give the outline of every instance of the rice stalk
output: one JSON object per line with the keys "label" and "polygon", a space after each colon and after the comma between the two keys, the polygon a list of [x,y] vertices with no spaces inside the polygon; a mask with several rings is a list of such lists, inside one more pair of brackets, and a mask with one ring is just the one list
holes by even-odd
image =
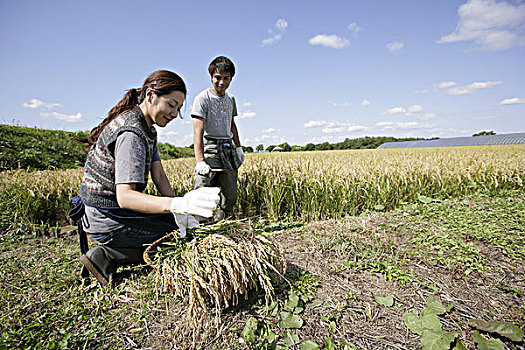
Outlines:
{"label": "rice stalk", "polygon": [[237,221],[224,221],[217,224],[200,228],[195,231],[196,236],[186,244],[171,246],[176,253],[168,254],[169,249],[165,248],[162,254],[158,254],[153,263],[158,267],[156,273],[156,280],[162,290],[172,292],[175,297],[179,297],[188,303],[187,319],[195,324],[202,315],[209,313],[211,305],[218,316],[223,309],[237,304],[242,296],[247,299],[250,291],[260,289],[263,293],[267,304],[271,303],[274,293],[271,276],[275,274],[282,275],[286,268],[282,247],[277,243],[254,231],[248,223]]}

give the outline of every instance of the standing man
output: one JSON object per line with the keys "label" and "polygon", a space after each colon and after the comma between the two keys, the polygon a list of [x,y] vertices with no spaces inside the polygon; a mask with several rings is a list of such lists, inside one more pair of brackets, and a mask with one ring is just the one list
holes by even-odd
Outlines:
{"label": "standing man", "polygon": [[208,68],[211,78],[211,87],[198,94],[194,101],[191,115],[193,119],[194,135],[194,150],[196,161],[194,184],[194,189],[202,187],[221,187],[220,209],[217,214],[217,220],[231,215],[238,196],[237,181],[237,170],[244,161],[244,155],[234,118],[237,114],[237,108],[234,96],[226,91],[235,75],[235,67],[231,60],[223,56],[219,56],[212,61]]}

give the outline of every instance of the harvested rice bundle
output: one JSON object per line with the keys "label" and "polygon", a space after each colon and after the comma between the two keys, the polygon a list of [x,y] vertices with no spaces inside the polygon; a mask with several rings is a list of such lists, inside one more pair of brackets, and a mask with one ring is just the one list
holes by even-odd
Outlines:
{"label": "harvested rice bundle", "polygon": [[286,266],[281,246],[264,236],[255,232],[248,223],[237,221],[224,221],[217,224],[199,228],[194,231],[194,239],[186,244],[180,239],[172,243],[173,250],[165,247],[161,254],[157,254],[154,263],[157,267],[157,280],[164,290],[170,290],[177,296],[187,300],[188,304],[188,315],[191,320],[196,321],[198,315],[209,310],[209,305],[213,303],[218,315],[222,308],[237,304],[240,295],[248,296],[248,291],[259,287],[264,291],[266,304],[271,301],[274,293],[270,275],[274,273],[281,275],[285,272]]}

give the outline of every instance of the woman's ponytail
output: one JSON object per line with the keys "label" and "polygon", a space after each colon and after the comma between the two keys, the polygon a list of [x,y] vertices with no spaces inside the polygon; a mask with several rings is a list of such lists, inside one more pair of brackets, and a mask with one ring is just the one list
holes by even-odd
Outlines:
{"label": "woman's ponytail", "polygon": [[124,112],[131,109],[136,105],[139,104],[141,99],[144,99],[141,95],[142,89],[133,88],[127,91],[127,92],[121,101],[109,111],[108,116],[96,127],[92,129],[88,137],[84,138],[74,138],[83,144],[83,148],[88,148],[97,142],[99,136],[103,129],[107,125],[119,115]]}

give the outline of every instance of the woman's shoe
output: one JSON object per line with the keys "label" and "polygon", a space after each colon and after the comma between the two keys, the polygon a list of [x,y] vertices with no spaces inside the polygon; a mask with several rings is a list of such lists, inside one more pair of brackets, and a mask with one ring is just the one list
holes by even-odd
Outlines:
{"label": "woman's shoe", "polygon": [[105,286],[109,284],[109,278],[104,275],[99,269],[86,255],[82,255],[79,259],[88,271],[90,271],[97,279],[101,284]]}

